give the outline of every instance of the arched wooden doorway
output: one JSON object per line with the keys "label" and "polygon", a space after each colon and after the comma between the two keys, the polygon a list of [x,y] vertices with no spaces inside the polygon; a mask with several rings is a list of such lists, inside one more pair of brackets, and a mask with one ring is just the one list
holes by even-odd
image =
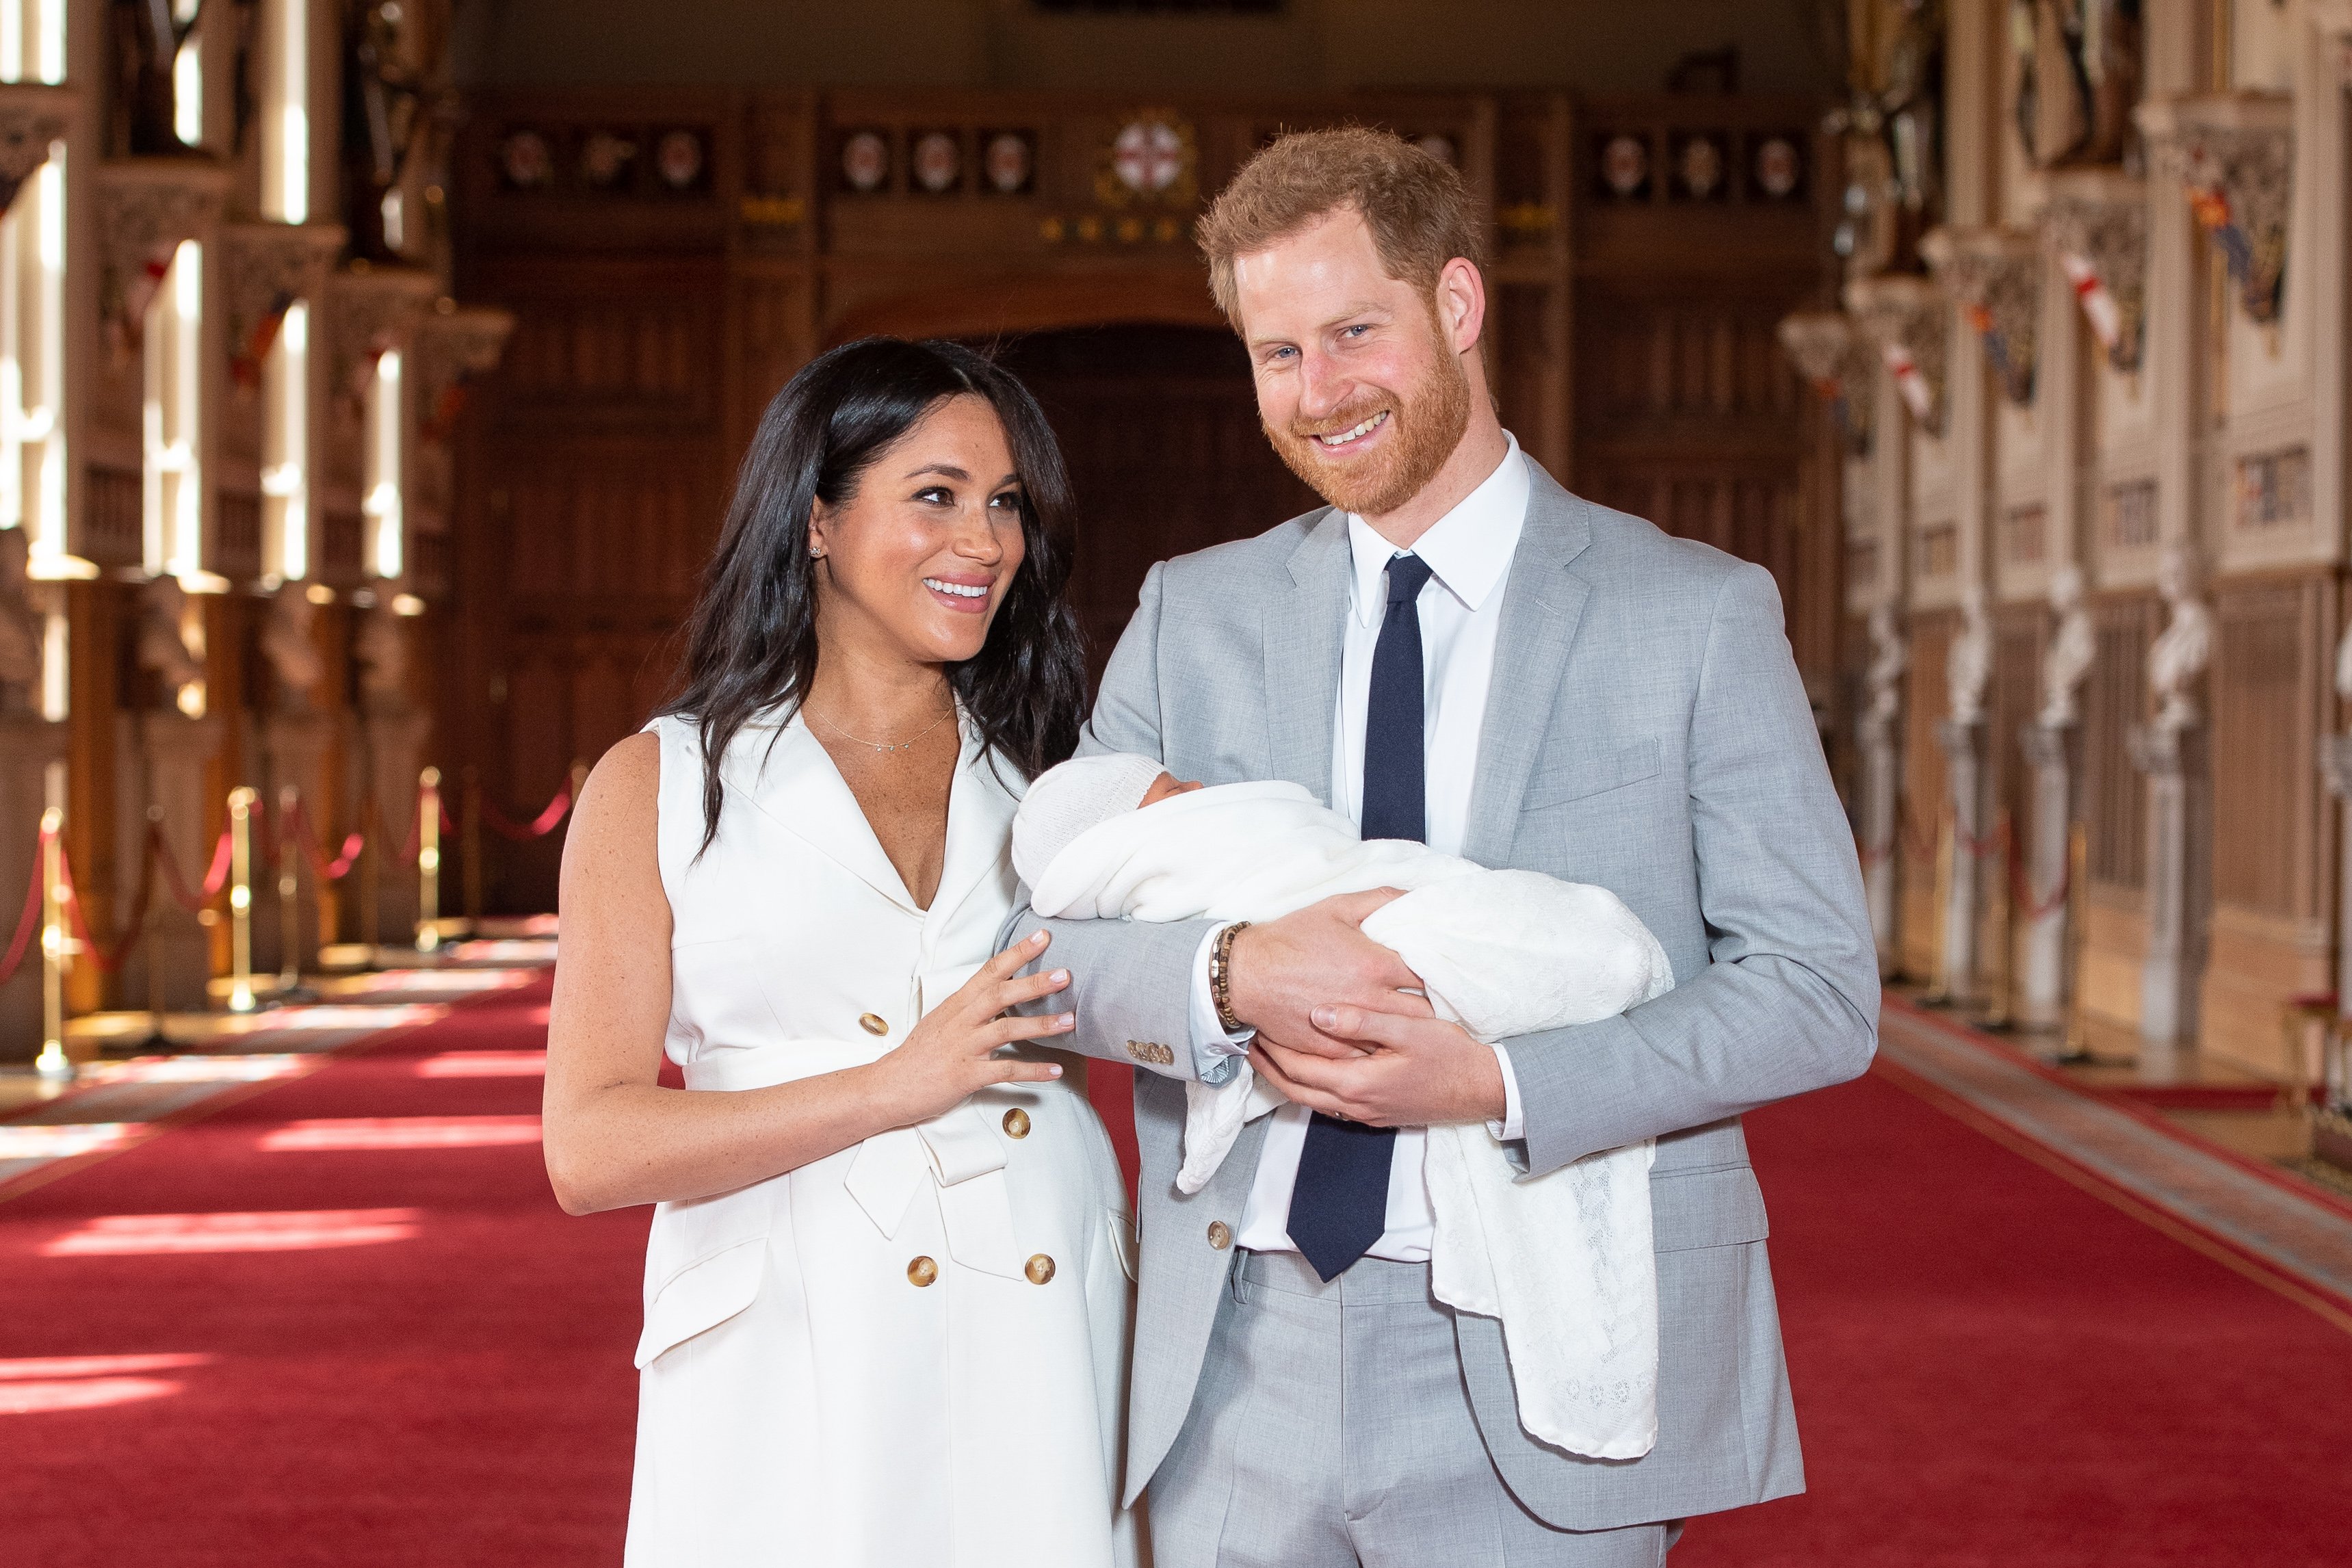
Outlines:
{"label": "arched wooden doorway", "polygon": [[1092,667],[1097,675],[1133,609],[1145,574],[1154,562],[1259,532],[1319,502],[1282,464],[1260,432],[1247,363],[1235,338],[1223,328],[1115,324],[1037,333],[998,343],[996,357],[1023,378],[1045,406],[1068,460],[1076,502],[1076,559],[1070,593],[1089,638]]}

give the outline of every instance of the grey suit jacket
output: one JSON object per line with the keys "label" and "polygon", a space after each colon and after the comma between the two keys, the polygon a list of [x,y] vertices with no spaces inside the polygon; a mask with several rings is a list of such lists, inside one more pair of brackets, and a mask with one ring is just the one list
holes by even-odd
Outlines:
{"label": "grey suit jacket", "polygon": [[[1661,1433],[1654,1451],[1634,1462],[1580,1459],[1542,1444],[1520,1428],[1499,1325],[1466,1313],[1456,1321],[1461,1364],[1493,1463],[1521,1503],[1554,1525],[1587,1531],[1722,1510],[1802,1489],[1801,1463],[1764,1245],[1767,1219],[1737,1117],[1752,1107],[1858,1076],[1874,1053],[1879,987],[1856,857],[1786,638],[1773,580],[1761,569],[1569,494],[1530,461],[1531,500],[1507,583],[1465,850],[1469,858],[1609,887],[1648,923],[1674,962],[1677,988],[1619,1018],[1506,1042],[1524,1106],[1523,1163],[1537,1173],[1645,1137],[1659,1139],[1652,1191],[1661,1297]],[[1286,778],[1327,799],[1350,555],[1344,516],[1329,510],[1154,568],[1108,668],[1081,751],[1156,754],[1179,776],[1209,783]],[[1143,1259],[1129,1437],[1128,1498],[1139,1495],[1172,1446],[1189,1411],[1232,1253],[1212,1239],[1238,1228],[1266,1124],[1253,1122],[1206,1190],[1177,1194],[1192,964],[1206,925],[1055,920],[1050,962],[1072,970],[1078,1051],[1135,1064]],[[1042,923],[1024,910],[1007,930],[1015,940]]]}

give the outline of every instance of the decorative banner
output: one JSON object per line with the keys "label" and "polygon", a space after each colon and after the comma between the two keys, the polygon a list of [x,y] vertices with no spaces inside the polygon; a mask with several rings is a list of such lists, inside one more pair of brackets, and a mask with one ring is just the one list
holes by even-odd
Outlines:
{"label": "decorative banner", "polygon": [[2059,262],[2097,340],[2112,359],[2122,340],[2122,317],[2120,308],[2089,260],[2074,253],[2063,251],[2059,253]]}

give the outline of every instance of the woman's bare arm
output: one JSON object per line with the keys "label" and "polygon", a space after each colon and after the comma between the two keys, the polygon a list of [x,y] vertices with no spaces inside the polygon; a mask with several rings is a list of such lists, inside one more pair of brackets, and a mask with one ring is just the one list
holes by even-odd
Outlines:
{"label": "woman's bare arm", "polygon": [[1002,1045],[1066,1032],[1068,1016],[999,1018],[1006,1007],[1061,990],[1067,976],[1011,977],[1043,950],[1026,943],[999,956],[877,1063],[747,1092],[672,1090],[657,1083],[670,1005],[672,917],[657,868],[656,826],[660,760],[658,737],[640,733],[614,746],[592,772],[566,838],[560,894],[562,923],[543,1107],[545,1160],[559,1204],[572,1215],[728,1192],[819,1160],[877,1133],[935,1115],[991,1083],[1050,1079],[1059,1068],[993,1056]]}

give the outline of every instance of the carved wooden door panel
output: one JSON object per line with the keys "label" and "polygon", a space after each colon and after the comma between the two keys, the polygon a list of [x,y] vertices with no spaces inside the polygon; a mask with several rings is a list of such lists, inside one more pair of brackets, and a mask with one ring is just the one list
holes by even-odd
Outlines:
{"label": "carved wooden door panel", "polygon": [[[509,816],[534,811],[562,786],[573,760],[591,762],[641,724],[671,680],[673,641],[716,533],[730,476],[719,421],[723,267],[719,256],[624,257],[536,254],[488,258],[476,268],[473,291],[517,312],[518,324],[492,403],[474,423],[469,489],[479,513],[467,529],[465,647],[445,679],[465,758],[478,765],[488,801]],[[489,910],[553,909],[560,838],[523,844],[484,843]]]}

